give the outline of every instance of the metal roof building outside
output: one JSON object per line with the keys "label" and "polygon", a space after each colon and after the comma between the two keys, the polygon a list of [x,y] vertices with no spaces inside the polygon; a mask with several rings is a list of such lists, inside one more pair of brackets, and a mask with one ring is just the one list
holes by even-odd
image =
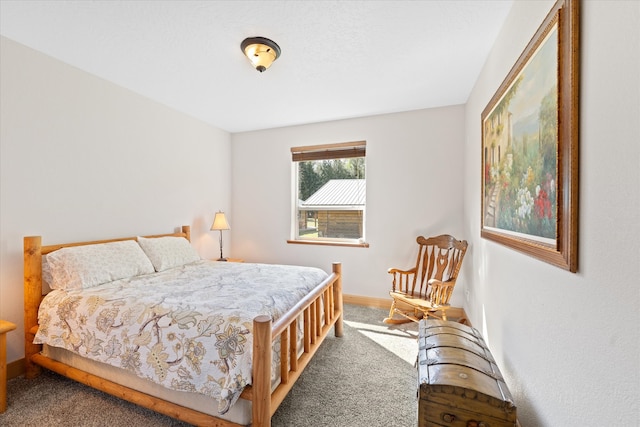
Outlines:
{"label": "metal roof building outside", "polygon": [[305,201],[300,204],[299,209],[308,210],[363,210],[365,205],[366,197],[366,179],[335,179],[327,182]]}

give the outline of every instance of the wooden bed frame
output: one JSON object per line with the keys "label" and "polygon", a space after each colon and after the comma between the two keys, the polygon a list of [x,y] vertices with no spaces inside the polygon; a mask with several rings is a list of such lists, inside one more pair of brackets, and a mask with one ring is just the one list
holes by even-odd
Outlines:
{"label": "wooden bed frame", "polygon": [[[287,313],[273,323],[269,316],[257,316],[253,322],[253,385],[245,388],[240,398],[252,401],[252,427],[270,426],[272,416],[330,331],[331,327],[335,325],[335,336],[340,337],[343,333],[343,308],[341,263],[333,263],[332,272],[328,278],[319,285]],[[38,308],[43,296],[42,279],[42,256],[59,249],[66,247],[137,239],[135,237],[42,246],[40,236],[24,237],[24,306],[26,378],[33,378],[39,375],[42,367],[94,388],[152,410],[195,425],[222,426],[236,426],[240,425],[144,393],[51,359],[41,354],[42,345],[31,344],[38,329]],[[278,336],[281,340],[281,380],[279,385],[271,392],[272,343]],[[303,352],[298,352],[297,321],[303,314]],[[190,240],[190,226],[182,226],[180,232],[145,237],[179,236]]]}

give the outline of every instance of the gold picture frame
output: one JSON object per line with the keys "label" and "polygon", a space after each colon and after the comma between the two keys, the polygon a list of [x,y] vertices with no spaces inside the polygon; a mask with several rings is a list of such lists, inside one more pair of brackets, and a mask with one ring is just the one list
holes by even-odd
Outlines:
{"label": "gold picture frame", "polygon": [[572,272],[577,272],[578,226],[579,70],[579,0],[558,0],[482,113],[481,236]]}

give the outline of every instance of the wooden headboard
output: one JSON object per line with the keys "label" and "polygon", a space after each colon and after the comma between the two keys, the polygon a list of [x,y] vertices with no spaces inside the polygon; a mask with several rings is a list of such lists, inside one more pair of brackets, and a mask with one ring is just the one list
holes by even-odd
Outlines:
{"label": "wooden headboard", "polygon": [[[26,374],[28,379],[36,375],[39,368],[30,361],[30,356],[40,351],[41,345],[32,344],[38,325],[37,317],[39,306],[43,296],[42,271],[42,256],[62,248],[130,240],[137,240],[137,236],[102,240],[49,245],[42,246],[42,236],[25,236],[24,241],[24,313]],[[190,241],[190,225],[183,225],[179,232],[165,234],[142,236],[150,238],[173,236],[174,237],[184,237]]]}

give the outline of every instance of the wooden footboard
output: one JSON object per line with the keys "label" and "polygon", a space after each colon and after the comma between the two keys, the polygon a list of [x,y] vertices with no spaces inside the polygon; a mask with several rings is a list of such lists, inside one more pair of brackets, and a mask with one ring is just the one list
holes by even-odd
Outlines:
{"label": "wooden footboard", "polygon": [[[252,427],[271,426],[271,418],[317,350],[333,326],[337,337],[343,335],[343,312],[341,263],[333,263],[331,275],[288,312],[274,323],[268,316],[257,316],[253,323],[253,385],[245,388],[240,398],[252,400]],[[51,359],[41,354],[42,346],[32,343],[38,328],[37,314],[42,297],[42,256],[63,247],[102,243],[125,240],[136,240],[134,237],[57,245],[41,246],[41,236],[24,237],[24,305],[26,377],[32,378],[38,375],[43,367],[99,390],[155,411],[195,425],[224,426],[239,426],[234,423],[149,395]],[[275,389],[271,391],[271,371],[273,341],[281,339],[281,381]],[[147,237],[180,236],[190,239],[190,226],[183,226],[181,232]],[[303,349],[298,349],[298,320],[301,314],[303,321]]]}
{"label": "wooden footboard", "polygon": [[[270,419],[286,396],[323,341],[330,331],[331,327],[335,325],[335,335],[339,337],[343,335],[343,318],[341,274],[341,263],[333,263],[333,273],[287,313],[273,324],[268,316],[259,316],[254,320],[253,365],[253,386],[246,388],[241,397],[246,395],[252,400],[253,426],[271,426]],[[281,381],[275,390],[271,393],[271,374],[272,344],[279,336],[281,340]],[[303,313],[304,332],[302,353],[298,358],[297,319]]]}

